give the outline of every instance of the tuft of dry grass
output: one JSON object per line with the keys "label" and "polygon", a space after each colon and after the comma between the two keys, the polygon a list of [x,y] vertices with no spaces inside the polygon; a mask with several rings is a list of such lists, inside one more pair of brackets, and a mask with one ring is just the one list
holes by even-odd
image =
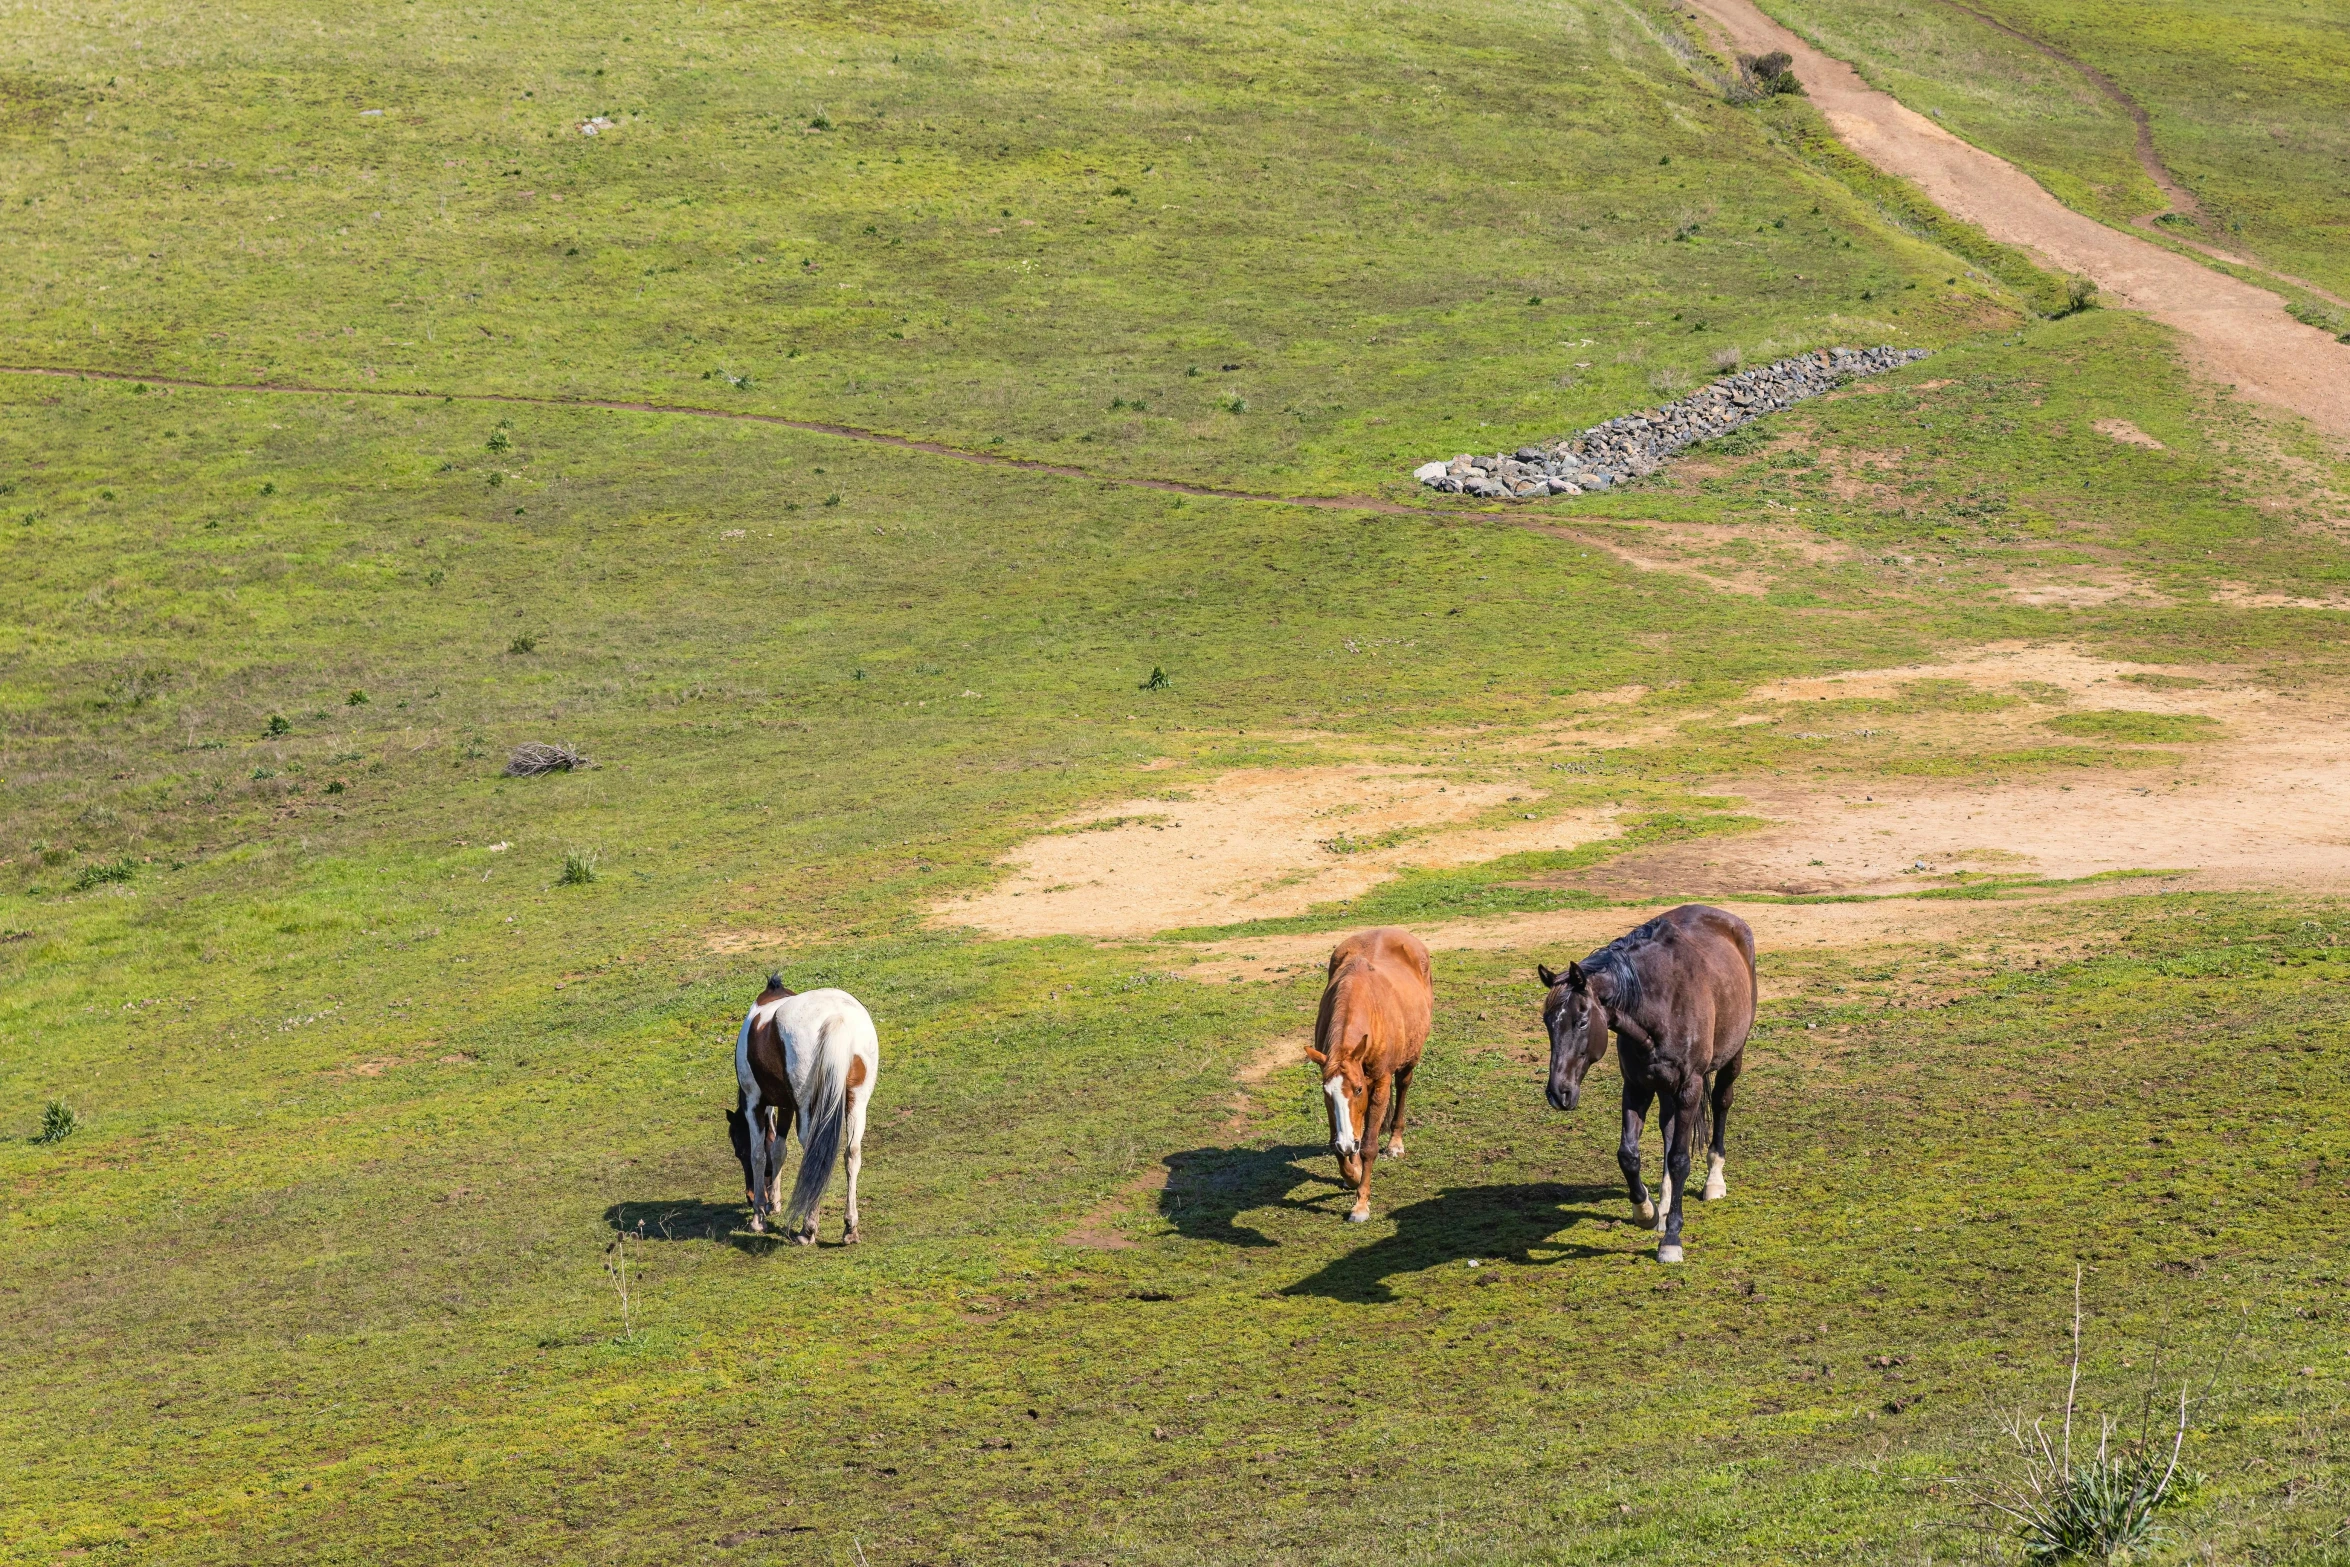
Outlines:
{"label": "tuft of dry grass", "polygon": [[527,742],[515,749],[503,771],[506,776],[535,776],[556,771],[567,772],[595,765],[573,745]]}

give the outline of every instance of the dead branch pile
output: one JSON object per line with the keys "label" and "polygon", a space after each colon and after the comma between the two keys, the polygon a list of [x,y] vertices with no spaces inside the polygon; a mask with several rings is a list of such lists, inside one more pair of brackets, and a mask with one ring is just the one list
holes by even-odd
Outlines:
{"label": "dead branch pile", "polygon": [[535,776],[555,771],[570,771],[594,765],[573,745],[529,742],[516,748],[503,771],[506,776]]}

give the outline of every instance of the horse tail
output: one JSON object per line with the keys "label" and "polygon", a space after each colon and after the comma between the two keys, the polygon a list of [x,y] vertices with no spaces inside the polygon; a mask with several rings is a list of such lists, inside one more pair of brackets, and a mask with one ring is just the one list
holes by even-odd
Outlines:
{"label": "horse tail", "polygon": [[846,1069],[851,1053],[838,1020],[820,1030],[817,1050],[800,1103],[802,1156],[784,1221],[785,1234],[797,1234],[820,1204],[840,1150],[847,1099]]}

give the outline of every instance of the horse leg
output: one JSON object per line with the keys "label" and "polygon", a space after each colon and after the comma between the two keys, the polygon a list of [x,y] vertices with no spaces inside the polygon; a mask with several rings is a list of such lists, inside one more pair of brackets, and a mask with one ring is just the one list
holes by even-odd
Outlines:
{"label": "horse leg", "polygon": [[1692,1136],[1704,1108],[1704,1082],[1702,1076],[1693,1076],[1675,1097],[1661,1105],[1667,1170],[1665,1206],[1657,1255],[1661,1263],[1680,1263],[1683,1259],[1682,1232],[1684,1198],[1690,1169]]}
{"label": "horse leg", "polygon": [[1394,1075],[1393,1100],[1387,1123],[1386,1142],[1382,1157],[1389,1159],[1399,1159],[1405,1156],[1405,1147],[1402,1135],[1406,1097],[1410,1084],[1413,1068],[1406,1067]]}
{"label": "horse leg", "polygon": [[857,1244],[861,1238],[857,1196],[859,1174],[861,1166],[861,1146],[866,1101],[858,1098],[852,1088],[844,1113],[846,1121],[844,1132],[844,1163],[847,1187],[844,1244]]}
{"label": "horse leg", "polygon": [[779,1109],[771,1108],[766,1137],[767,1159],[767,1213],[780,1214],[782,1208],[783,1186],[782,1164],[789,1137],[789,1122],[784,1120]]}
{"label": "horse leg", "polygon": [[1623,1126],[1618,1161],[1627,1181],[1629,1196],[1639,1222],[1648,1223],[1656,1220],[1657,1212],[1641,1176],[1641,1137],[1653,1090],[1646,1082],[1644,1071],[1636,1082],[1628,1067],[1623,1096]]}
{"label": "horse leg", "polygon": [[1349,1222],[1366,1222],[1370,1215],[1370,1193],[1375,1162],[1373,1129],[1385,1124],[1387,1109],[1392,1101],[1393,1081],[1391,1077],[1373,1078],[1365,1112],[1365,1123],[1362,1142],[1358,1145],[1357,1166],[1359,1172],[1355,1203],[1347,1217]]}
{"label": "horse leg", "polygon": [[1705,1201],[1716,1201],[1726,1196],[1726,1124],[1733,1097],[1733,1089],[1742,1065],[1742,1056],[1733,1059],[1717,1070],[1712,1091],[1712,1120],[1708,1174],[1702,1194]]}
{"label": "horse leg", "polygon": [[766,1138],[767,1111],[757,1099],[746,1096],[744,1113],[749,1165],[747,1199],[750,1209],[749,1228],[754,1233],[765,1233],[768,1207],[763,1200],[770,1187],[767,1176],[772,1156]]}

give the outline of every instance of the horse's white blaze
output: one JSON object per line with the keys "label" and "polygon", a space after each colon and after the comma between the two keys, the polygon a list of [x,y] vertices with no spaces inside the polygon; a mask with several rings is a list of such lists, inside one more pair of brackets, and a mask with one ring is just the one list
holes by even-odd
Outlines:
{"label": "horse's white blaze", "polygon": [[1346,1085],[1343,1076],[1334,1076],[1324,1083],[1324,1092],[1330,1102],[1336,1133],[1336,1147],[1340,1153],[1352,1154],[1358,1145],[1351,1119],[1351,1109],[1346,1093]]}
{"label": "horse's white blaze", "polygon": [[1725,1157],[1718,1153],[1710,1156],[1708,1174],[1702,1195],[1704,1200],[1710,1201],[1719,1200],[1726,1196]]}

